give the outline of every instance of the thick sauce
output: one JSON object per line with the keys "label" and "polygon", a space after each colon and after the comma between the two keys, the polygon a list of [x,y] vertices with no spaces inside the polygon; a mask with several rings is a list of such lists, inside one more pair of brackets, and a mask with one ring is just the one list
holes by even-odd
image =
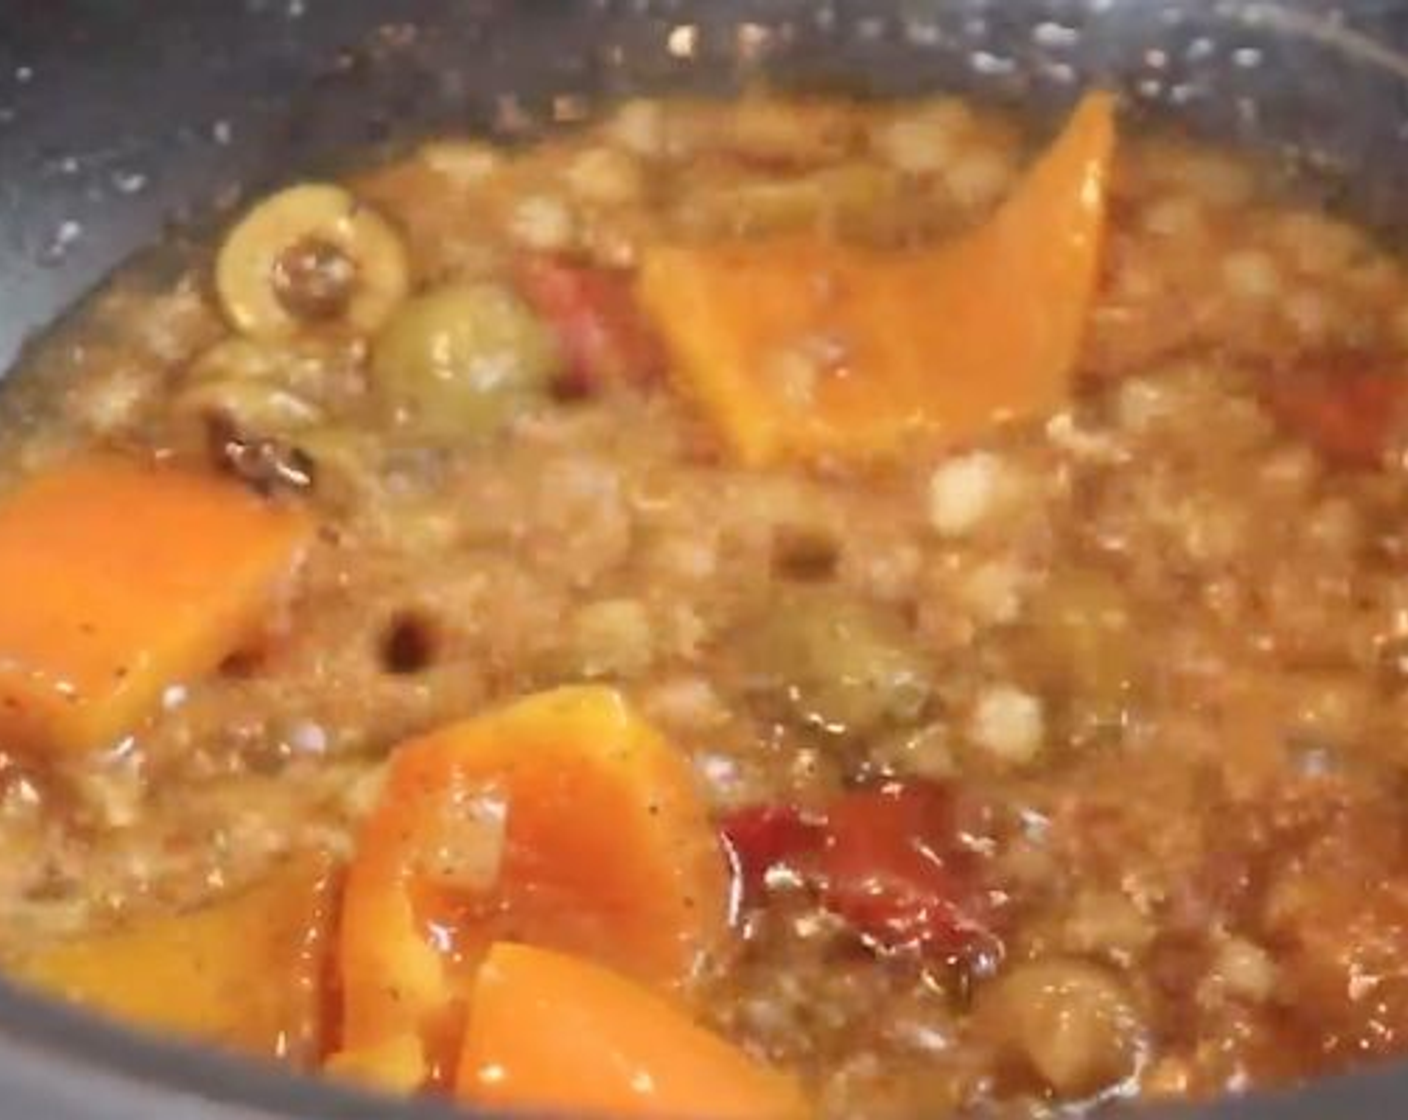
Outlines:
{"label": "thick sauce", "polygon": [[[313,238],[278,258],[274,297],[307,328],[273,340],[234,340],[204,258],[180,276],[120,278],[70,330],[41,346],[7,400],[0,473],[12,482],[91,444],[216,464],[262,492],[313,508],[321,526],[285,614],[257,647],[176,691],[130,740],[91,758],[4,757],[0,806],[0,939],[7,953],[218,899],[310,847],[348,853],[390,750],[404,737],[559,682],[612,682],[688,757],[741,870],[743,897],[731,942],[698,981],[702,1018],[754,1054],[800,1074],[823,1116],[902,1117],[986,1109],[1023,1117],[1118,1097],[1204,1097],[1302,1078],[1408,1050],[1408,492],[1396,419],[1408,371],[1408,273],[1387,249],[1236,159],[1180,140],[1123,136],[1113,177],[1110,230],[1070,407],[956,449],[920,445],[889,466],[738,465],[672,382],[629,286],[644,245],[820,229],[879,248],[936,242],[982,221],[1018,179],[1032,149],[1012,121],[951,99],[883,105],[755,100],[726,104],[633,102],[586,131],[511,153],[451,140],[357,176],[346,185],[404,238],[414,291],[473,284],[518,292],[560,335],[574,374],[516,397],[451,399],[418,382],[416,325],[391,342],[323,328],[377,261]],[[500,315],[500,340],[532,374],[537,337]],[[402,376],[389,411],[374,382]],[[565,259],[579,272],[523,277]]]}

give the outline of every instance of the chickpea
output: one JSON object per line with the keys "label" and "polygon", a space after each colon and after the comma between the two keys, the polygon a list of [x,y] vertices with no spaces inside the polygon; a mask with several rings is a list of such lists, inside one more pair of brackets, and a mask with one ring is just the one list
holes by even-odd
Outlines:
{"label": "chickpea", "polygon": [[472,187],[481,185],[501,169],[504,158],[489,145],[473,141],[444,140],[429,143],[420,148],[419,159],[434,172],[458,186]]}
{"label": "chickpea", "polygon": [[235,226],[222,246],[216,263],[215,283],[225,315],[238,331],[253,338],[272,339],[288,337],[307,327],[339,328],[358,334],[375,333],[406,296],[411,278],[403,239],[386,220],[338,185],[306,184],[289,188],[263,201]]}
{"label": "chickpea", "polygon": [[1143,1024],[1131,998],[1117,978],[1106,970],[1078,959],[1042,959],[1018,965],[980,994],[975,1013],[978,1028],[988,1039],[1024,1060],[1058,1094],[1070,1098],[1087,1096],[1134,1075],[1147,1044]]}
{"label": "chickpea", "polygon": [[586,679],[640,677],[650,669],[656,654],[656,641],[648,611],[642,602],[632,599],[610,599],[587,604],[576,612],[570,622],[570,648],[566,654],[577,676]]}
{"label": "chickpea", "polygon": [[370,363],[374,387],[390,420],[421,438],[449,441],[487,435],[543,397],[558,369],[559,355],[550,333],[509,289],[489,283],[455,283],[411,299],[396,313],[374,344]]}
{"label": "chickpea", "polygon": [[800,176],[735,183],[730,181],[692,185],[674,212],[674,220],[684,229],[692,233],[738,232],[762,233],[776,230],[814,227],[828,229],[884,208],[897,198],[897,180],[883,169],[859,162],[836,165]]}
{"label": "chickpea", "polygon": [[573,193],[584,202],[605,206],[624,206],[639,202],[646,189],[645,176],[638,162],[632,155],[619,149],[602,146],[587,149],[578,154],[567,169],[566,179]]}

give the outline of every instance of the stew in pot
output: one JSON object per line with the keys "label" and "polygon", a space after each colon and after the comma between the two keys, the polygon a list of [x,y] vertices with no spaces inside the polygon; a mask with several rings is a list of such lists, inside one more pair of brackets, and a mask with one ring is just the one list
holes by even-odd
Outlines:
{"label": "stew in pot", "polygon": [[730,102],[634,100],[575,132],[514,150],[448,137],[335,182],[294,184],[255,202],[217,241],[126,272],[28,357],[0,407],[0,954],[15,978],[128,1021],[392,1091],[588,1114],[751,1118],[1076,1115],[1119,1098],[1199,1098],[1298,1079],[1408,1050],[1408,277],[1395,252],[1328,211],[1283,172],[1174,136],[1120,127],[1113,98],[1090,92],[1053,136],[953,97],[890,103],[751,95]]}

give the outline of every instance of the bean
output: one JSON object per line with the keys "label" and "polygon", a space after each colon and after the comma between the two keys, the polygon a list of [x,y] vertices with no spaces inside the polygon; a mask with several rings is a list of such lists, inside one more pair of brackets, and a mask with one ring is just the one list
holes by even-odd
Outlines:
{"label": "bean", "polygon": [[1129,994],[1113,973],[1077,959],[1052,958],[1018,965],[980,994],[975,1014],[980,1033],[1023,1061],[1056,1092],[1065,1097],[1083,1097],[1124,1080],[1134,1073],[1146,1045],[1143,1023]]}

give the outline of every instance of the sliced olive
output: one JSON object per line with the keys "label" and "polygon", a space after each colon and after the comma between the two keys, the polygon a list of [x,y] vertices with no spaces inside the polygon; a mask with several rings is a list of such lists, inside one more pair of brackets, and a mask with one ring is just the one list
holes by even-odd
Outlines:
{"label": "sliced olive", "polygon": [[917,720],[931,691],[931,666],[900,619],[891,612],[830,588],[797,588],[775,598],[766,616],[742,637],[739,647],[750,688],[783,708],[793,719],[838,735],[860,736]]}
{"label": "sliced olive", "polygon": [[226,316],[236,329],[254,338],[281,338],[310,326],[336,326],[362,335],[376,331],[404,298],[409,288],[409,266],[402,238],[387,221],[340,186],[307,184],[289,188],[263,201],[235,226],[222,246],[216,264],[215,283]]}
{"label": "sliced olive", "polygon": [[421,438],[449,441],[486,436],[519,413],[545,398],[560,364],[553,336],[509,289],[491,283],[460,283],[448,285],[414,298],[401,307],[378,338],[372,351],[371,368],[377,394],[391,422]]}

